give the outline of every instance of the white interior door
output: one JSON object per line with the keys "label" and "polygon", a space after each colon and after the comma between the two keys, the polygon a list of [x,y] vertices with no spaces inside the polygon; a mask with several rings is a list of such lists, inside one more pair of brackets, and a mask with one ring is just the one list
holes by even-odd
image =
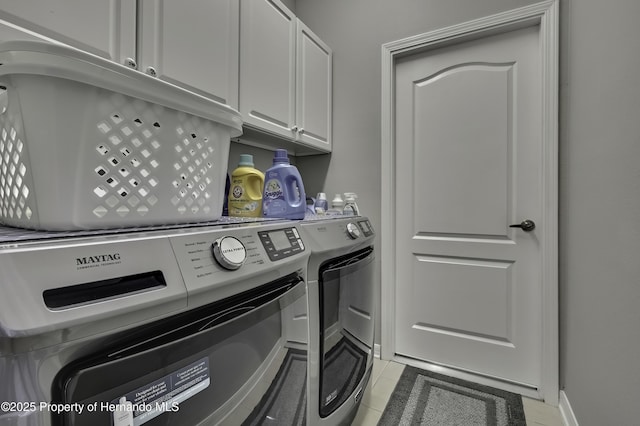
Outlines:
{"label": "white interior door", "polygon": [[[396,260],[395,353],[402,355],[537,388],[541,377],[542,338],[541,321],[542,306],[541,239],[544,235],[542,204],[543,145],[541,131],[542,109],[539,25],[447,46],[398,59],[395,69],[395,124]],[[537,227],[527,231],[509,226],[531,220]]]}

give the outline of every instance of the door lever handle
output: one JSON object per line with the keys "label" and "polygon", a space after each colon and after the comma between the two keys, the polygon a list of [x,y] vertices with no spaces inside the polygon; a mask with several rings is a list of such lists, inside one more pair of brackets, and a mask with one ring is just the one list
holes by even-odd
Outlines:
{"label": "door lever handle", "polygon": [[527,219],[518,224],[513,224],[508,227],[513,228],[520,228],[524,231],[526,232],[530,232],[534,230],[536,226],[534,222],[531,220]]}

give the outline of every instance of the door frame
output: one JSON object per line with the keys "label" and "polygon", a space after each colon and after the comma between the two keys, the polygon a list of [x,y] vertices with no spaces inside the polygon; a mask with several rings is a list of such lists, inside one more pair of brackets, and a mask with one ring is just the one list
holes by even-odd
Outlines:
{"label": "door frame", "polygon": [[[540,388],[532,390],[513,384],[500,382],[502,386],[523,394],[543,399],[546,403],[557,406],[559,395],[558,229],[558,80],[559,58],[559,0],[547,0],[541,2],[392,42],[382,45],[381,196],[381,298],[386,303],[381,303],[381,359],[401,359],[395,355],[395,277],[396,271],[395,220],[395,107],[394,103],[395,67],[396,59],[417,53],[531,26],[539,26],[542,85],[542,111],[541,134],[543,138],[542,217],[545,223],[541,249],[542,289],[542,335]],[[471,378],[470,374],[446,368],[448,373],[461,377]],[[483,376],[480,381],[491,384],[494,380]],[[442,366],[432,366],[439,371],[444,371]]]}

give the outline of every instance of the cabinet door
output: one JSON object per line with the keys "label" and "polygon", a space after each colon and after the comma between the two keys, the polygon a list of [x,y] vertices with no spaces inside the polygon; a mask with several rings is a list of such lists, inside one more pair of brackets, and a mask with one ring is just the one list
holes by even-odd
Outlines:
{"label": "cabinet door", "polygon": [[292,139],[295,138],[294,126],[295,114],[295,62],[296,18],[279,0],[241,0],[240,111],[246,124]]}
{"label": "cabinet door", "polygon": [[154,73],[157,77],[236,108],[238,104],[239,7],[238,0],[192,0],[187,3],[177,1],[159,0],[146,0],[140,2],[139,36],[140,40],[139,70],[149,73]]}
{"label": "cabinet door", "polygon": [[332,50],[314,34],[310,30],[305,24],[298,20],[297,61],[296,123],[298,127],[298,140],[305,143],[326,151],[331,151],[332,111]]}
{"label": "cabinet door", "polygon": [[18,0],[0,0],[0,19],[27,31],[2,32],[2,36],[25,39],[51,39],[124,64],[125,58],[136,58],[136,0]]}

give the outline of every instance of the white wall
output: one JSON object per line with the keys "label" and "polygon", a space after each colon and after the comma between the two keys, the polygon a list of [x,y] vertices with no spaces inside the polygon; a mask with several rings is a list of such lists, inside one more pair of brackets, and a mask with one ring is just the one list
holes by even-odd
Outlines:
{"label": "white wall", "polygon": [[[561,383],[581,426],[640,424],[640,224],[640,24],[640,0],[561,0],[560,262],[561,356]],[[360,194],[359,204],[380,229],[380,47],[383,43],[536,2],[505,0],[296,0],[296,14],[334,50],[334,151],[330,157],[298,159],[307,186],[323,187],[330,193],[352,190]]]}

